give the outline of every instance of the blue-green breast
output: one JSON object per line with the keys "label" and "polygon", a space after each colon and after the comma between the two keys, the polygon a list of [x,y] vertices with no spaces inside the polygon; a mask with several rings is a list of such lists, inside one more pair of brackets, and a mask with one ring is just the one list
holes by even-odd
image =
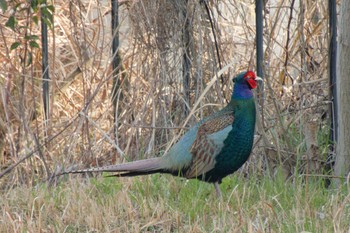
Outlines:
{"label": "blue-green breast", "polygon": [[235,100],[230,103],[234,105],[234,121],[232,125],[232,130],[229,132],[227,137],[224,141],[224,145],[221,151],[216,157],[216,161],[214,169],[199,178],[209,182],[221,182],[221,179],[234,172],[240,168],[247,160],[252,150],[254,135],[256,116],[256,112],[254,100],[252,97],[251,99],[241,100]]}

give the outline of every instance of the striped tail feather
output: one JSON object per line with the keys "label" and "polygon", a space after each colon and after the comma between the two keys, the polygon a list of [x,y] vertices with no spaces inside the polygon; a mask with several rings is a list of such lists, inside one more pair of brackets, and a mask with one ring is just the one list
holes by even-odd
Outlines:
{"label": "striped tail feather", "polygon": [[123,164],[112,165],[108,166],[94,168],[77,170],[69,171],[65,171],[57,175],[58,176],[66,174],[87,173],[93,172],[92,173],[110,172],[114,172],[117,174],[110,175],[106,177],[118,176],[125,177],[125,176],[129,176],[146,175],[161,172],[159,173],[166,172],[163,167],[162,164],[162,158],[160,157],[158,158],[154,158],[136,161]]}

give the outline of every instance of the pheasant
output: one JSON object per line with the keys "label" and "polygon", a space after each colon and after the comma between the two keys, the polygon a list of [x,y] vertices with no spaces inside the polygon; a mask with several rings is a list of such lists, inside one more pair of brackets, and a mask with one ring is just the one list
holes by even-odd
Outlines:
{"label": "pheasant", "polygon": [[217,194],[221,197],[221,193],[219,185],[223,178],[233,173],[241,167],[247,160],[252,150],[254,135],[256,116],[256,112],[252,89],[257,88],[257,80],[263,80],[251,71],[247,71],[239,74],[233,79],[234,85],[231,101],[221,110],[209,116],[195,124],[164,156],[155,158],[147,159],[121,164],[88,169],[68,171],[63,172],[57,175],[73,173],[102,172],[116,172],[112,176],[126,177],[159,173],[165,173],[190,179],[194,178],[214,184]]}

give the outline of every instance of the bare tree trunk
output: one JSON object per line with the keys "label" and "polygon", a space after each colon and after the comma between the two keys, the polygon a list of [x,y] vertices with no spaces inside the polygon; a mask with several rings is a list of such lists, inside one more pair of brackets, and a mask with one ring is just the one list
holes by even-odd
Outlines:
{"label": "bare tree trunk", "polygon": [[[350,61],[349,57],[350,53],[350,30],[349,26],[350,18],[350,1],[341,1],[340,15],[339,34],[338,56],[337,75],[337,85],[338,109],[337,113],[338,117],[338,139],[336,151],[335,174],[337,176],[344,176],[348,174],[350,170],[350,105],[349,107],[350,99]],[[341,180],[335,180],[336,184],[339,185]]]}

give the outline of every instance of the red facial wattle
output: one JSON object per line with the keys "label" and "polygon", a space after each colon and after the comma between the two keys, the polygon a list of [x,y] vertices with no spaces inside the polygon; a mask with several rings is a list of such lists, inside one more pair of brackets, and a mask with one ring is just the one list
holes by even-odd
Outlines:
{"label": "red facial wattle", "polygon": [[248,85],[249,85],[251,89],[255,89],[257,87],[257,83],[255,79],[251,78],[249,78],[248,80],[247,78]]}
{"label": "red facial wattle", "polygon": [[257,87],[256,76],[254,72],[250,71],[249,71],[245,74],[244,78],[247,82],[251,89],[255,89]]}

